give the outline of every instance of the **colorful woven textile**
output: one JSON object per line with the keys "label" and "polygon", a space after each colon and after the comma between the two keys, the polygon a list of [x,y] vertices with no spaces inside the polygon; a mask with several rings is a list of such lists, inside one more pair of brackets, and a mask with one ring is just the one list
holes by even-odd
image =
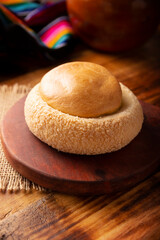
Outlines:
{"label": "colorful woven textile", "polygon": [[0,0],[0,43],[5,43],[5,47],[13,50],[15,48],[16,50],[29,49],[29,51],[35,49],[44,53],[47,53],[46,56],[54,56],[54,52],[60,49],[64,49],[72,42],[73,36],[73,31],[67,13],[66,4],[66,0],[49,1],[45,1],[43,4],[41,1],[21,0]]}

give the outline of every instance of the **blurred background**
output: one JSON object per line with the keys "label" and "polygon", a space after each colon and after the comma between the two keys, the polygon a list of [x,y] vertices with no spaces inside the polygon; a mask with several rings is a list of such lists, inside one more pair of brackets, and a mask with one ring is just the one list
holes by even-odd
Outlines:
{"label": "blurred background", "polygon": [[[152,41],[157,45],[160,40],[160,35],[158,27],[160,20],[160,0],[154,0],[86,0],[43,0],[39,1],[25,0],[0,0],[0,74],[7,77],[8,69],[10,74],[17,74],[34,69],[61,63],[68,61],[77,53],[80,55],[81,50],[87,49],[104,54],[120,56],[130,56],[133,58],[139,57],[139,50],[141,47],[141,54],[146,51],[152,51],[152,56],[154,50],[145,47]],[[155,55],[160,54],[157,49]]]}

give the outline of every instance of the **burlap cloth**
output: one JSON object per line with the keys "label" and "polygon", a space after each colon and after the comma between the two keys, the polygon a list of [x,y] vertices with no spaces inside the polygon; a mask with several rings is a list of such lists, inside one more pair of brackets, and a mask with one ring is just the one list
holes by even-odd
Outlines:
{"label": "burlap cloth", "polygon": [[[46,190],[41,187],[33,183],[19,174],[18,172],[13,169],[6,159],[5,155],[3,151],[1,140],[0,141],[0,192],[10,191],[12,192],[16,192],[20,190],[30,191],[34,189],[41,190],[39,191]],[[15,86],[9,87],[4,85],[0,87],[0,123],[2,119],[7,110],[18,100],[29,92],[30,88],[29,87],[16,84]]]}

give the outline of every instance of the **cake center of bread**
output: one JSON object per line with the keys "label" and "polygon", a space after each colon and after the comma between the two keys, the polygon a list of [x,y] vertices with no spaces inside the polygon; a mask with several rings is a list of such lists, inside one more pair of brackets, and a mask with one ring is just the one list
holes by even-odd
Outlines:
{"label": "cake center of bread", "polygon": [[48,105],[64,113],[70,114],[70,115],[89,118],[90,117],[98,117],[107,114],[113,113],[120,108],[122,99],[122,95],[121,88],[119,83],[113,75],[105,68],[99,65],[93,63],[85,62],[71,62],[59,66],[53,69],[46,74],[45,74],[40,83],[39,91],[42,98]]}

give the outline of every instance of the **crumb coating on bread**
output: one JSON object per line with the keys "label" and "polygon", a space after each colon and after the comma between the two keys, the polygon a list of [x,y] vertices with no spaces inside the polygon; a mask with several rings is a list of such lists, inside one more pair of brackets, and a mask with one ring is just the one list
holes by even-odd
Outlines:
{"label": "crumb coating on bread", "polygon": [[134,94],[127,87],[120,83],[122,91],[122,106],[117,112],[113,114],[95,118],[83,118],[66,114],[49,106],[41,97],[39,91],[39,83],[29,93],[26,100],[24,110],[26,123],[33,134],[42,141],[60,151],[71,153],[91,155],[101,154],[118,150],[130,143],[135,138],[142,128],[143,118],[143,112],[140,103]]}

